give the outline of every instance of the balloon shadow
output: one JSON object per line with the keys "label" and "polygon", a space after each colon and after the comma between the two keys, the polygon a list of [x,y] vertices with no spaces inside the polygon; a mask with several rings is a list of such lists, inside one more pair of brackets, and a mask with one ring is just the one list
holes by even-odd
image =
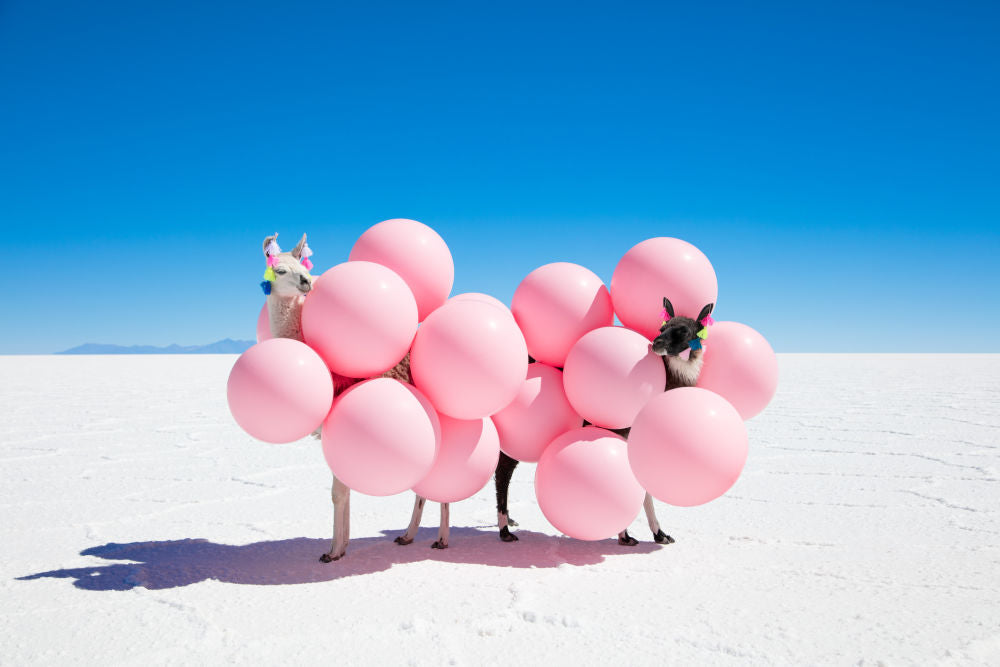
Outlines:
{"label": "balloon shadow", "polygon": [[437,528],[420,528],[414,543],[402,547],[391,540],[401,531],[383,531],[384,537],[371,537],[352,540],[346,558],[330,563],[320,563],[317,558],[330,547],[330,539],[298,538],[258,542],[244,545],[218,544],[205,539],[191,539],[107,544],[82,550],[81,555],[126,562],[49,571],[18,577],[18,581],[46,578],[72,578],[77,588],[95,591],[121,591],[139,587],[156,590],[181,587],[208,580],[247,585],[282,585],[324,582],[385,571],[396,565],[426,561],[514,568],[550,568],[565,564],[578,566],[602,563],[607,555],[644,554],[662,548],[656,543],[641,543],[633,547],[620,546],[615,539],[589,542],[523,530],[517,531],[520,541],[513,543],[500,542],[496,529],[452,528],[449,549],[431,550],[429,546],[437,536]]}

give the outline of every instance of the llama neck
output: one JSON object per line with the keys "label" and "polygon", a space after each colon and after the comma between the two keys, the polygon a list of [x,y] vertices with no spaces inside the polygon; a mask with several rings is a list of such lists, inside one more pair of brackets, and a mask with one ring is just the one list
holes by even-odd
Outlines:
{"label": "llama neck", "polygon": [[267,298],[271,335],[276,338],[291,338],[302,342],[303,338],[301,324],[301,314],[304,298],[300,296],[290,297],[280,297],[273,293]]}
{"label": "llama neck", "polygon": [[703,362],[702,350],[693,351],[687,360],[672,356],[664,356],[663,360],[666,370],[666,390],[675,388],[695,386],[701,371]]}

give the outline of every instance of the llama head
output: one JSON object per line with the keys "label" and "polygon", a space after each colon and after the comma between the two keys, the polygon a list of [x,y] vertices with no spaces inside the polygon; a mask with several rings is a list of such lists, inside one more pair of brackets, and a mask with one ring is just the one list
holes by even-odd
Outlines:
{"label": "llama head", "polygon": [[311,290],[314,278],[310,273],[307,267],[311,266],[307,258],[311,253],[306,243],[305,233],[295,248],[290,252],[281,252],[276,242],[277,234],[264,238],[263,247],[268,266],[268,271],[265,275],[265,280],[270,281],[270,292],[281,298],[289,298],[303,296]]}
{"label": "llama head", "polygon": [[659,334],[652,342],[652,351],[656,354],[662,356],[678,356],[690,347],[693,351],[701,348],[699,334],[707,325],[702,321],[709,317],[714,307],[713,302],[704,306],[696,319],[682,316],[675,317],[672,305],[668,299],[664,297],[663,304],[666,315]]}

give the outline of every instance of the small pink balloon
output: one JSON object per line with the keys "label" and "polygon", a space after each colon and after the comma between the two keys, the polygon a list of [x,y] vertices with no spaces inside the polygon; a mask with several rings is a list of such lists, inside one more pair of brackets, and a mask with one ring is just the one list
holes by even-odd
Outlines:
{"label": "small pink balloon", "polygon": [[445,503],[456,502],[473,496],[485,486],[495,471],[499,458],[499,442],[496,428],[489,418],[473,420],[459,420],[443,415],[439,415],[441,426],[441,445],[430,472],[412,489],[415,493],[434,502]]}
{"label": "small pink balloon", "polygon": [[500,308],[513,317],[513,316],[508,306],[498,299],[488,294],[472,292],[463,293],[450,297],[446,303],[450,303],[456,301],[478,301],[491,304]]}
{"label": "small pink balloon", "polygon": [[227,400],[233,417],[244,431],[257,439],[272,443],[288,443],[309,435],[320,425],[330,409],[333,398],[333,386],[329,371],[318,354],[301,342],[286,338],[274,338],[255,344],[238,358],[229,375],[227,386]]}
{"label": "small pink balloon", "polygon": [[529,352],[536,360],[561,368],[570,349],[581,336],[594,329],[613,325],[614,315],[611,298],[607,288],[596,274],[582,266],[573,263],[559,262],[545,265],[534,270],[520,283],[513,296],[511,310],[525,337]]}
{"label": "small pink balloon", "polygon": [[622,324],[653,340],[658,333],[662,322],[663,298],[669,298],[676,316],[696,317],[704,305],[717,302],[718,286],[715,271],[707,258],[698,248],[680,239],[664,237],[658,237],[645,240],[631,248],[620,260],[612,276],[610,291],[616,313]]}
{"label": "small pink balloon", "polygon": [[724,321],[718,322],[709,329],[709,338],[705,345],[703,366],[696,385],[714,392],[722,396],[736,408],[744,420],[754,417],[766,407],[775,393],[778,381],[778,366],[775,353],[765,338],[751,327],[737,322]]}
{"label": "small pink balloon", "polygon": [[271,338],[270,323],[268,308],[267,303],[265,302],[258,317],[256,328],[256,338],[258,343]]}
{"label": "small pink balloon", "polygon": [[628,527],[638,514],[646,493],[635,477],[628,463],[627,445],[624,439],[604,429],[593,427],[585,427],[571,430],[555,439],[546,449],[537,465],[534,483],[539,506],[548,521],[563,534],[582,540],[599,540],[613,536]]}
{"label": "small pink balloon", "polygon": [[587,333],[573,347],[567,357],[563,375],[566,396],[575,411],[596,426],[614,429],[629,427],[640,410],[653,395],[664,391],[666,383],[666,371],[661,358],[650,351],[650,342],[638,333],[622,327],[603,327]]}
{"label": "small pink balloon", "polygon": [[405,491],[421,480],[431,469],[441,440],[441,426],[430,402],[413,387],[389,378],[377,378],[354,385],[338,397],[323,425],[322,444],[325,458],[334,475],[352,489],[369,495],[386,496]]}
{"label": "small pink balloon", "polygon": [[527,349],[522,335],[515,322],[501,309],[491,304],[473,300],[458,300],[435,310],[421,325],[411,349],[411,369],[415,385],[425,393],[439,412],[458,419],[478,419],[488,416],[509,404],[518,392],[526,377],[528,361]]}
{"label": "small pink balloon", "polygon": [[695,387],[684,387],[671,390],[653,397],[636,418],[629,435],[628,456],[631,467],[639,482],[651,495],[664,502],[678,506],[694,506],[706,503],[722,495],[736,482],[744,466],[748,451],[748,437],[745,425],[736,409],[717,393]]}
{"label": "small pink balloon", "polygon": [[417,307],[412,293],[400,276],[384,266],[370,262],[356,261],[340,264],[328,270],[309,292],[302,309],[302,329],[305,342],[319,353],[332,371],[347,377],[362,378],[378,375],[393,367],[406,355],[417,329]]}
{"label": "small pink balloon", "polygon": [[571,429],[582,427],[583,419],[571,406],[565,394],[562,371],[538,362],[529,364],[526,379],[514,400],[505,408],[493,415],[492,419],[498,430],[501,450],[514,459],[524,462],[538,462],[545,448],[553,439]]}
{"label": "small pink balloon", "polygon": [[417,303],[419,321],[423,321],[431,312],[443,304],[451,290],[454,278],[454,262],[448,246],[438,233],[425,224],[410,219],[391,219],[376,224],[363,233],[350,251],[349,261],[368,261],[384,265],[399,274],[412,291]]}

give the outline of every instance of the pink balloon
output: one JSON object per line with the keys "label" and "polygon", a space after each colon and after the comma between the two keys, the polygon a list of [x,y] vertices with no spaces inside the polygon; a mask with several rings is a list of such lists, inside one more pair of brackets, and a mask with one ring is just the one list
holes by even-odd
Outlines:
{"label": "pink balloon", "polygon": [[265,302],[258,317],[256,328],[256,339],[258,343],[271,338],[270,321],[267,303]]}
{"label": "pink balloon", "polygon": [[718,288],[716,274],[707,257],[695,246],[676,238],[658,237],[640,242],[628,251],[619,262],[612,277],[610,291],[616,313],[621,323],[652,340],[658,333],[662,322],[663,297],[669,298],[676,316],[696,317],[704,305],[717,302]]}
{"label": "pink balloon", "polygon": [[737,322],[724,321],[718,322],[709,329],[709,337],[704,347],[704,359],[697,386],[714,392],[722,396],[736,408],[744,420],[754,417],[766,407],[775,393],[778,381],[778,366],[775,353],[765,338],[751,327]]}
{"label": "pink balloon", "polygon": [[431,470],[412,490],[417,494],[432,501],[443,503],[456,502],[473,496],[485,486],[495,471],[499,458],[499,442],[496,428],[489,418],[473,420],[459,420],[443,415],[439,415],[441,426],[441,445]]}
{"label": "pink balloon", "polygon": [[628,456],[631,467],[641,485],[659,500],[677,506],[693,506],[703,504],[722,495],[736,482],[744,466],[748,450],[748,437],[745,425],[736,409],[718,394],[695,387],[684,387],[671,390],[653,397],[636,418],[629,435]]}
{"label": "pink balloon", "polygon": [[431,469],[441,441],[441,426],[430,402],[413,387],[389,378],[377,378],[354,385],[338,397],[323,425],[322,444],[325,458],[334,475],[352,489],[369,495],[384,496],[405,491],[421,480]]}
{"label": "pink balloon", "polygon": [[522,281],[514,293],[511,310],[524,335],[530,355],[538,361],[559,367],[563,366],[569,350],[581,336],[594,329],[613,325],[614,315],[611,298],[607,288],[595,273],[577,264],[560,262],[545,265],[534,270]]}
{"label": "pink balloon", "polygon": [[499,433],[500,447],[509,456],[521,462],[537,462],[542,455],[544,449],[553,439],[571,429],[582,427],[583,419],[573,408],[567,399],[563,385],[563,373],[558,369],[538,362],[529,364],[526,379],[513,401],[505,408],[493,415],[492,419]]}
{"label": "pink balloon", "polygon": [[480,419],[500,410],[512,401],[525,379],[527,371],[527,350],[523,337],[514,320],[499,308],[491,304],[472,300],[459,300],[445,305],[432,313],[421,325],[411,349],[411,368],[415,385],[425,393],[439,412],[458,419]]}
{"label": "pink balloon", "polygon": [[454,265],[452,256],[444,240],[430,227],[417,221],[406,219],[391,219],[376,224],[363,233],[353,247],[349,256],[349,261],[368,261],[384,265],[399,274],[412,291],[417,303],[419,321],[423,321],[431,312],[443,304],[451,290],[454,278]]}
{"label": "pink balloon", "polygon": [[301,342],[286,338],[274,338],[255,344],[238,358],[229,375],[227,386],[227,398],[231,413],[242,429],[255,438],[272,443],[288,443],[309,435],[320,425],[330,409],[333,399],[333,386],[329,371],[318,354]]}
{"label": "pink balloon", "polygon": [[604,327],[587,333],[573,347],[567,357],[563,376],[566,395],[573,409],[596,426],[615,429],[629,427],[640,410],[653,395],[664,391],[666,383],[666,371],[661,358],[650,351],[650,342],[638,333],[622,327]]}
{"label": "pink balloon", "polygon": [[348,377],[363,378],[378,375],[393,367],[406,355],[417,329],[417,307],[412,293],[400,276],[382,265],[369,262],[355,261],[340,264],[328,270],[307,295],[302,312],[302,329],[305,342],[319,353],[332,371]]}
{"label": "pink balloon", "polygon": [[601,428],[586,427],[574,429],[555,439],[546,449],[537,465],[534,483],[538,503],[544,515],[553,526],[564,534],[582,540],[598,540],[610,537],[625,529],[637,517],[646,493],[629,468],[626,441],[615,434]]}
{"label": "pink balloon", "polygon": [[478,301],[495,305],[503,310],[512,317],[513,316],[508,306],[498,299],[488,294],[472,292],[463,293],[450,297],[446,303],[450,303],[456,301]]}

